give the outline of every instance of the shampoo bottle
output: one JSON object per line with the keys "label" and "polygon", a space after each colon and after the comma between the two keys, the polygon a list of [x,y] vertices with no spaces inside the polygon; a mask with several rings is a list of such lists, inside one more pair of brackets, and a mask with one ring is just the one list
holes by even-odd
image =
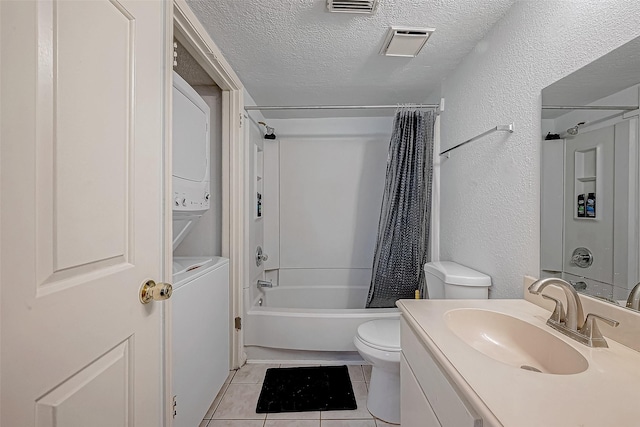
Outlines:
{"label": "shampoo bottle", "polygon": [[596,216],[596,200],[595,193],[588,193],[586,207],[586,217],[593,218],[597,217]]}
{"label": "shampoo bottle", "polygon": [[583,194],[579,194],[577,198],[577,217],[585,217],[585,195]]}

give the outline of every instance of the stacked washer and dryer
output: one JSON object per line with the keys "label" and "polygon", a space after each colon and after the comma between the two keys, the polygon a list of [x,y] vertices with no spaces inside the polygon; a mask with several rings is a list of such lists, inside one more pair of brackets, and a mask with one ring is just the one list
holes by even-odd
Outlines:
{"label": "stacked washer and dryer", "polygon": [[[230,363],[229,259],[215,256],[173,257],[172,334],[171,352],[172,374],[172,394],[175,400],[173,427],[191,427],[199,425],[228,375]],[[177,248],[193,228],[196,223],[210,207],[210,108],[199,94],[174,71],[173,78],[173,159],[173,251]]]}

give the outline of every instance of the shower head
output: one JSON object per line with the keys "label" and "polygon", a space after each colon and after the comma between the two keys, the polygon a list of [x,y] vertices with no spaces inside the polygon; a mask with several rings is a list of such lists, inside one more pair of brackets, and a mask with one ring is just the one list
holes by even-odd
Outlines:
{"label": "shower head", "polygon": [[258,124],[262,125],[266,128],[266,132],[264,136],[265,139],[276,139],[276,136],[274,132],[275,129],[272,127],[268,126],[265,122],[259,121]]}
{"label": "shower head", "polygon": [[568,129],[567,130],[566,132],[570,135],[577,135],[579,132],[579,126],[583,125],[586,123],[584,122],[579,122],[579,123],[575,125],[575,126]]}

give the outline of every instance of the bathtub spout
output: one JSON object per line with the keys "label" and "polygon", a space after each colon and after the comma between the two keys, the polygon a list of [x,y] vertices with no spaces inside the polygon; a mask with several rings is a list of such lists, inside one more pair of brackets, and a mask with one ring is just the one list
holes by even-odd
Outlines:
{"label": "bathtub spout", "polygon": [[257,287],[260,288],[258,289],[267,287],[270,288],[274,287],[272,281],[260,280],[257,281]]}

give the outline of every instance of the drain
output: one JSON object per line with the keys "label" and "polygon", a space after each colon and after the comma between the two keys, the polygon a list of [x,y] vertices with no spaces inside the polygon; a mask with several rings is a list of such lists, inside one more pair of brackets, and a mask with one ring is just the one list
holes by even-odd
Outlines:
{"label": "drain", "polygon": [[520,368],[524,370],[536,372],[541,373],[543,372],[537,368],[536,368],[532,366],[526,365],[522,365]]}

